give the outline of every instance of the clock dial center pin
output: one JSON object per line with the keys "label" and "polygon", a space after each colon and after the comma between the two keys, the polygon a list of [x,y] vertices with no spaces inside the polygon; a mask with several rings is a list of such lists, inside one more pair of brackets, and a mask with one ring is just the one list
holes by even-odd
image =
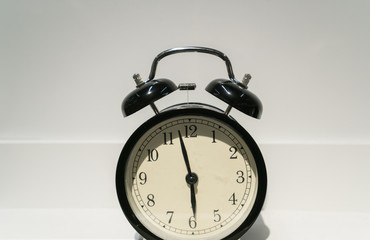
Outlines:
{"label": "clock dial center pin", "polygon": [[185,178],[187,183],[191,185],[193,185],[197,183],[198,181],[198,177],[196,173],[192,172],[189,174],[187,174]]}

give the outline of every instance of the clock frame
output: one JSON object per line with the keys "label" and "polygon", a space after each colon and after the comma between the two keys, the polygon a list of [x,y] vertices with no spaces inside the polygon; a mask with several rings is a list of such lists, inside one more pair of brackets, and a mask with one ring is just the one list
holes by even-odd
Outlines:
{"label": "clock frame", "polygon": [[[126,117],[149,105],[156,115],[145,122],[133,133],[126,143],[119,158],[116,174],[116,186],[119,202],[127,219],[140,235],[148,240],[171,239],[187,240],[191,239],[212,240],[218,239],[237,240],[250,228],[257,218],[262,208],[265,199],[267,187],[267,179],[265,163],[257,144],[249,134],[229,113],[234,108],[249,116],[259,119],[262,113],[262,104],[258,97],[248,90],[248,83],[251,78],[250,74],[245,74],[242,81],[236,80],[229,58],[223,52],[210,48],[193,46],[168,49],[157,55],[154,60],[147,80],[143,81],[138,73],[133,76],[137,87],[124,98],[122,105],[122,113]],[[196,83],[182,83],[177,86],[171,80],[163,78],[155,79],[158,62],[166,56],[185,52],[194,52],[214,55],[222,59],[225,63],[229,79],[215,79],[208,84],[205,90],[228,105],[227,109],[223,111],[214,106],[201,103],[181,103],[159,111],[154,102],[177,90],[195,90]],[[178,197],[177,204],[170,201],[170,190]],[[170,168],[177,169],[171,178],[165,170]],[[175,149],[163,151],[163,146],[176,145]],[[195,136],[198,128],[199,137],[194,141],[188,140]],[[227,195],[213,195],[224,191]],[[216,205],[209,204],[213,198]],[[167,133],[163,129],[173,129]],[[204,190],[213,186],[213,190]],[[226,162],[231,159],[239,161]],[[175,220],[175,214],[174,207],[177,207]],[[155,167],[154,162],[160,162]],[[171,209],[165,208],[172,205]]]}
{"label": "clock frame", "polygon": [[[140,141],[145,141],[144,136],[148,135],[148,131],[156,130],[156,127],[163,125],[166,121],[177,118],[184,119],[190,118],[189,124],[199,125],[195,119],[209,119],[220,124],[220,128],[230,129],[245,143],[253,157],[254,165],[253,171],[257,171],[254,176],[258,182],[252,202],[249,202],[250,208],[240,221],[238,221],[238,226],[233,226],[233,230],[221,239],[233,240],[240,238],[252,225],[258,216],[262,208],[266,194],[267,182],[266,169],[262,155],[256,143],[247,131],[229,115],[226,115],[218,109],[208,105],[197,103],[191,104],[182,104],[171,107],[156,115],[147,121],[136,130],[129,139],[124,147],[120,156],[117,168],[116,179],[117,192],[120,204],[128,220],[138,233],[146,239],[154,240],[165,239],[164,235],[161,237],[153,233],[161,230],[161,228],[172,227],[169,225],[157,225],[142,223],[146,221],[140,214],[140,206],[135,206],[133,192],[128,191],[128,186],[132,187],[131,177],[135,177],[132,181],[139,185],[139,174],[137,169],[135,175],[131,175],[127,177],[132,169],[126,169],[133,166],[134,157],[136,149],[144,144]],[[172,160],[180,167],[184,167],[183,160],[178,158]],[[238,181],[235,175],[229,176],[221,172],[219,177],[223,176]],[[166,129],[158,130],[157,135],[161,140]],[[174,131],[171,141],[179,145],[178,136],[176,138]],[[183,239],[202,239],[201,233],[197,238],[190,236],[187,238],[185,233]],[[186,134],[186,129],[182,129],[184,137],[191,134],[190,129]],[[163,178],[162,187],[166,189],[166,178]],[[151,159],[145,156],[139,161],[147,161]],[[185,183],[186,169],[181,178]],[[215,139],[210,132],[209,138],[210,142]],[[141,151],[146,155],[146,144]],[[152,208],[143,202],[143,206],[147,209]],[[170,144],[170,138],[167,134],[167,143]],[[199,181],[201,182],[203,176],[199,174]],[[224,204],[230,204],[227,197]],[[188,201],[190,206],[190,196],[184,201]],[[243,152],[237,145],[237,151]],[[212,164],[212,160],[208,159],[208,164]],[[220,239],[218,234],[213,239]],[[153,158],[158,158],[158,152]],[[178,239],[173,236],[168,239]],[[153,161],[152,168],[156,167]],[[185,212],[190,216],[189,211]],[[163,146],[166,143],[164,139]],[[191,152],[192,148],[187,150]],[[236,209],[241,206],[236,206]],[[211,221],[216,219],[209,219]]]}

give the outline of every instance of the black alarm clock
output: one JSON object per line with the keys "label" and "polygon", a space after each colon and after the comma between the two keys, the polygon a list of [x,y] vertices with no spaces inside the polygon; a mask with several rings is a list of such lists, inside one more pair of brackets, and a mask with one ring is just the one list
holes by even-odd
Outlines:
{"label": "black alarm clock", "polygon": [[[253,224],[261,211],[265,198],[267,186],[267,176],[263,157],[256,143],[247,131],[233,118],[229,115],[231,108],[235,108],[249,116],[260,118],[262,111],[262,105],[259,99],[246,88],[251,75],[246,75],[242,82],[237,81],[234,76],[231,64],[227,56],[218,50],[202,47],[181,47],[163,51],[154,59],[148,80],[142,81],[139,75],[133,75],[138,87],[123,100],[122,109],[124,116],[128,116],[150,104],[156,114],[140,126],[131,136],[126,143],[119,158],[116,175],[116,186],[119,202],[127,219],[143,239],[154,240],[164,239],[169,240],[186,240],[193,239],[202,240],[239,239]],[[216,107],[205,103],[184,103],[176,104],[160,111],[155,107],[154,102],[178,89],[195,90],[195,83],[177,85],[167,79],[154,79],[158,62],[165,56],[184,52],[197,52],[215,55],[225,61],[229,79],[217,79],[210,82],[205,90],[228,104],[227,109],[223,111]]]}

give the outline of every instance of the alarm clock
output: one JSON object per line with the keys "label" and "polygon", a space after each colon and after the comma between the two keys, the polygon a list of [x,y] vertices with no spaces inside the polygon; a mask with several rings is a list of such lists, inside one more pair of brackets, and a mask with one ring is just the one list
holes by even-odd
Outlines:
{"label": "alarm clock", "polygon": [[[144,82],[138,74],[134,75],[137,87],[123,100],[122,109],[124,116],[128,116],[149,105],[153,108],[155,115],[140,126],[127,141],[120,155],[116,172],[116,187],[119,203],[128,221],[142,238],[150,240],[169,239],[187,240],[192,239],[202,240],[239,239],[253,224],[261,211],[265,198],[267,186],[266,168],[262,154],[253,138],[229,113],[234,108],[254,118],[260,118],[262,111],[262,105],[258,97],[246,88],[251,75],[246,75],[242,82],[236,80],[228,57],[218,50],[202,47],[182,47],[169,49],[160,53],[154,59],[148,79]],[[209,104],[188,102],[175,104],[159,111],[155,105],[155,101],[177,90],[194,90],[197,85],[190,83],[177,85],[169,79],[155,79],[155,74],[158,63],[163,57],[184,52],[196,52],[214,55],[225,61],[229,79],[217,79],[210,82],[205,90],[228,104],[227,110],[223,110]]]}

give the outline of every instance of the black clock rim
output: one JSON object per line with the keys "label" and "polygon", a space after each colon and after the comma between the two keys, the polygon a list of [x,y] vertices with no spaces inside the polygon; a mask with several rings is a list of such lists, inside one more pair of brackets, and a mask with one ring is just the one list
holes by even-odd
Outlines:
{"label": "black clock rim", "polygon": [[251,227],[258,217],[262,209],[265,199],[267,188],[267,176],[265,163],[261,151],[252,137],[239,123],[227,115],[213,110],[194,107],[195,108],[177,109],[169,110],[158,114],[148,120],[139,127],[131,136],[127,141],[120,155],[117,166],[116,173],[116,189],[118,198],[121,208],[129,222],[140,235],[149,240],[162,240],[162,239],[150,232],[138,219],[135,215],[128,201],[125,189],[125,169],[127,165],[128,156],[130,155],[131,151],[135,144],[146,131],[149,128],[167,119],[178,116],[195,115],[215,118],[227,124],[238,133],[247,144],[254,157],[257,169],[258,177],[259,182],[255,201],[250,213],[240,226],[233,232],[221,240],[234,240],[238,239],[246,233]]}

